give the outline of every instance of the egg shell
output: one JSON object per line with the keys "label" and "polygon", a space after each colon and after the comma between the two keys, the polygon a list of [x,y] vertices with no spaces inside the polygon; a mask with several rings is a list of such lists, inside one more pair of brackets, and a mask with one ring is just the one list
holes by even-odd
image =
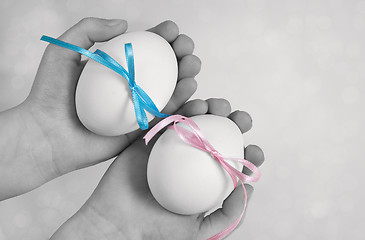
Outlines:
{"label": "egg shell", "polygon": [[[124,134],[130,132],[139,128],[136,118],[128,81],[120,75],[96,61],[89,59],[81,75],[77,86],[75,99],[77,114],[80,120],[86,128],[97,134],[107,136],[115,136]],[[150,97],[160,111],[164,108],[171,97],[176,85],[178,69],[176,57],[173,50],[168,42],[157,34],[145,31],[127,33],[117,37],[109,41],[99,49],[107,53],[128,71],[126,63],[124,44],[128,43],[132,44],[134,57],[135,77],[136,84],[140,86]],[[149,122],[155,117],[146,111]]]}
{"label": "egg shell", "polygon": [[[152,150],[149,159],[147,170],[148,183],[151,191],[155,199],[165,208],[175,213],[187,215],[202,213],[213,209],[221,205],[223,201],[232,191],[234,187],[232,179],[226,171],[210,154],[189,145],[179,138],[174,129],[168,129],[159,137]],[[208,141],[212,144],[215,149],[225,157],[233,157],[244,158],[244,143],[242,134],[237,125],[228,118],[212,115],[193,116],[191,119],[197,124]],[[227,162],[241,172],[244,166],[236,162],[228,160]],[[178,123],[179,126],[189,129],[185,124]]]}

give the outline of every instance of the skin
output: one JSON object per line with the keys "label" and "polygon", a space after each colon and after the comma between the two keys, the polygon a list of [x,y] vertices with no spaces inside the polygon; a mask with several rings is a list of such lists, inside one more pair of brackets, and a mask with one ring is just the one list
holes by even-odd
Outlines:
{"label": "skin", "polygon": [[[77,169],[93,165],[119,155],[110,167],[93,194],[83,207],[56,232],[52,239],[171,239],[171,236],[183,239],[205,239],[224,229],[236,219],[242,209],[242,188],[236,188],[225,202],[222,208],[204,219],[202,214],[194,216],[183,216],[174,214],[162,208],[152,197],[146,181],[146,165],[153,142],[146,147],[141,139],[142,132],[138,130],[128,134],[116,137],[107,137],[99,136],[87,130],[78,120],[75,107],[74,97],[78,79],[85,64],[77,53],[49,44],[42,59],[29,96],[21,105],[0,114],[0,150],[0,201],[29,191],[61,175]],[[169,20],[147,30],[160,35],[170,43],[179,62],[178,82],[172,97],[163,111],[165,113],[178,113],[188,116],[203,114],[214,114],[231,118],[244,133],[251,128],[251,118],[247,113],[239,111],[231,113],[229,102],[223,99],[196,100],[185,103],[196,90],[197,84],[194,78],[200,71],[201,63],[198,57],[192,55],[195,43],[187,36],[179,33],[177,25]],[[103,42],[124,33],[128,27],[124,20],[111,20],[92,18],[87,18],[82,20],[59,37],[62,40],[88,49],[96,42]],[[263,153],[259,147],[252,145],[245,147],[246,158],[258,166],[264,161]],[[247,184],[248,198],[254,189]],[[151,126],[159,120],[155,119]]]}
{"label": "skin", "polygon": [[[190,239],[206,239],[223,230],[235,221],[243,210],[243,199],[244,195],[242,186],[238,186],[225,201],[223,207],[210,215],[204,218],[204,214],[192,215],[187,216],[175,214],[165,209],[158,204],[150,192],[147,181],[147,168],[148,158],[153,145],[157,138],[146,146],[143,139],[138,139],[121,153],[117,159],[113,162],[103,177],[93,194],[80,210],[59,229],[51,239],[55,240],[62,239]],[[230,118],[240,128],[242,133],[251,128],[251,117],[246,113],[241,111],[231,112],[229,102],[223,99],[211,99],[206,101],[196,100],[186,103],[177,113],[187,116],[206,114],[213,114]],[[254,145],[250,145],[245,148],[245,158],[260,167],[264,160],[263,153],[260,148]],[[248,196],[250,199],[254,187],[245,184]]]}

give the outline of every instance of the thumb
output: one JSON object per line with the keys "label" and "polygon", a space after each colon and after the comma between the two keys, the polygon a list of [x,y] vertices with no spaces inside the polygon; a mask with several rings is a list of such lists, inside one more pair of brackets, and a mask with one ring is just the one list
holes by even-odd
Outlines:
{"label": "thumb", "polygon": [[[241,185],[237,185],[237,186],[234,190],[224,202],[222,207],[214,212],[208,216],[204,218],[200,229],[202,230],[201,235],[204,237],[200,239],[206,239],[211,237],[218,233],[222,232],[224,230],[238,219],[243,210],[244,206],[244,193],[243,189]],[[247,199],[248,201],[251,197],[254,189],[250,184],[245,184],[247,195]],[[244,213],[243,217],[239,223],[236,228],[238,228],[242,223],[245,213]],[[217,239],[222,239],[221,237]]]}
{"label": "thumb", "polygon": [[[53,44],[49,44],[42,58],[36,77],[31,93],[31,95],[41,99],[44,94],[46,97],[51,96],[57,101],[57,96],[64,96],[73,98],[77,82],[84,65],[81,61],[81,54],[68,49],[63,48]],[[128,25],[125,20],[115,19],[110,20],[97,18],[84,18],[64,33],[58,39],[71,44],[87,49],[91,47],[96,42],[102,42],[107,41],[123,33],[127,30]],[[60,91],[67,93],[65,94],[60,94]]]}
{"label": "thumb", "polygon": [[[107,41],[123,33],[127,30],[128,25],[125,20],[117,19],[111,19],[111,20],[89,17],[91,18],[85,18],[80,21],[60,36],[58,39],[75,45],[83,48],[88,49],[96,42],[102,42]],[[60,57],[70,58],[74,60],[80,60],[80,54],[73,51],[50,44],[47,49],[45,54],[51,53]]]}

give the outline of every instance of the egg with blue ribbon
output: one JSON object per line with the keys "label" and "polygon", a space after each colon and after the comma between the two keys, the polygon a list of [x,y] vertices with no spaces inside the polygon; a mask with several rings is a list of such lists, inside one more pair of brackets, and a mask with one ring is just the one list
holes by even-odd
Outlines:
{"label": "egg with blue ribbon", "polygon": [[77,86],[75,98],[77,115],[84,126],[94,133],[105,136],[117,136],[131,132],[139,128],[148,129],[148,124],[155,116],[165,117],[169,115],[160,113],[171,97],[176,85],[178,72],[177,60],[173,50],[169,43],[157,34],[145,31],[125,33],[109,41],[95,51],[92,56],[85,55],[93,59],[89,59],[81,75]]}

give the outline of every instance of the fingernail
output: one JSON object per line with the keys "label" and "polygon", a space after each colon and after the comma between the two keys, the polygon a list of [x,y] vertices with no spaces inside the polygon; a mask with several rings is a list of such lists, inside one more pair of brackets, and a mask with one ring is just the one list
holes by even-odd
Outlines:
{"label": "fingernail", "polygon": [[110,21],[109,19],[107,25],[111,27],[117,26],[120,25],[126,25],[127,23],[127,21],[126,20],[118,19],[111,19]]}

